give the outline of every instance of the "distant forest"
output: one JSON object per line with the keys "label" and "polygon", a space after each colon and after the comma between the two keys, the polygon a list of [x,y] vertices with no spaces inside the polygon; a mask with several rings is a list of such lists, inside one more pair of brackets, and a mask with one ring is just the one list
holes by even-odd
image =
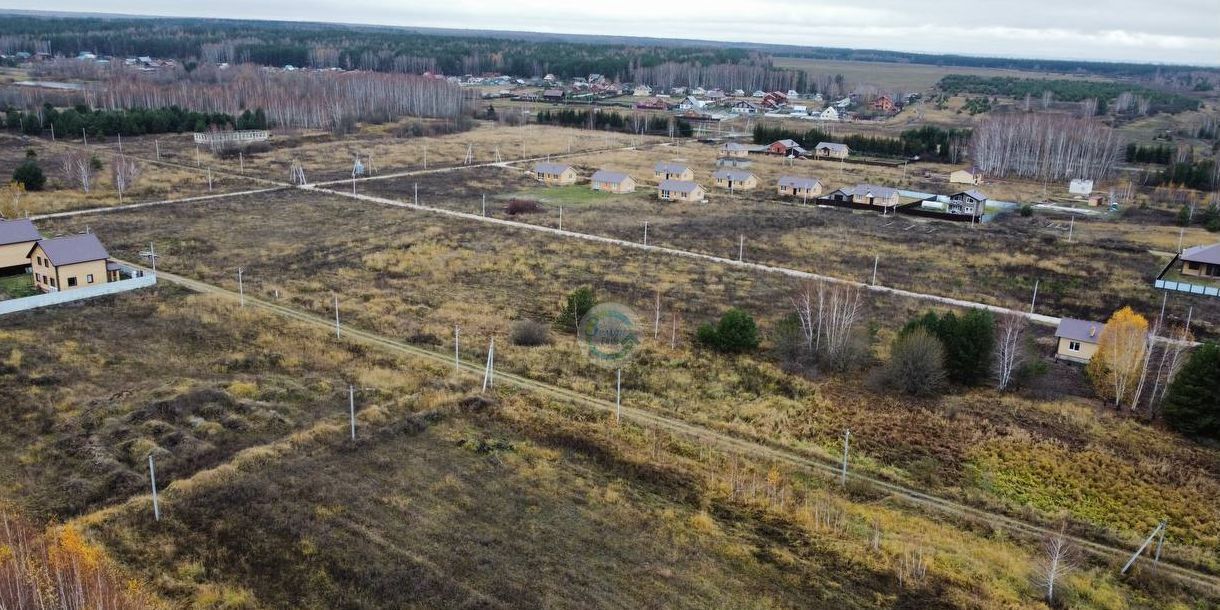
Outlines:
{"label": "distant forest", "polygon": [[623,81],[647,81],[655,86],[730,86],[722,84],[684,82],[698,78],[725,78],[735,87],[786,88],[812,92],[819,85],[804,71],[773,67],[773,56],[975,67],[987,67],[1131,77],[1185,90],[1212,79],[1216,71],[1197,67],[1123,63],[993,58],[797,46],[646,38],[486,31],[189,18],[76,17],[6,14],[0,21],[0,52],[43,51],[70,56],[82,51],[121,56],[145,55],[191,61],[307,66],[417,73],[429,71],[451,75],[497,72],[517,76],[584,76],[595,72]]}
{"label": "distant forest", "polygon": [[1053,101],[1076,102],[1093,99],[1098,101],[1097,112],[1102,114],[1109,106],[1116,106],[1116,110],[1138,110],[1144,104],[1145,115],[1161,112],[1172,113],[1198,109],[1201,104],[1199,100],[1180,94],[1157,90],[1135,84],[1099,81],[1002,77],[990,77],[956,74],[951,74],[942,78],[937,85],[939,89],[951,94],[978,94],[991,96],[1000,95],[1020,99],[1029,96],[1037,100],[1048,94]]}

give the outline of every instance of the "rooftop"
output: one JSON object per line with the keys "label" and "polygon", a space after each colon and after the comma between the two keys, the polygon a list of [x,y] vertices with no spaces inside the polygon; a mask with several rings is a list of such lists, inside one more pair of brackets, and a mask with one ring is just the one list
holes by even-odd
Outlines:
{"label": "rooftop", "polygon": [[1181,259],[1185,261],[1220,265],[1220,243],[1215,244],[1198,246],[1185,249],[1181,255]]}
{"label": "rooftop", "polygon": [[669,179],[661,181],[658,187],[660,190],[667,191],[671,191],[687,193],[693,192],[698,186],[698,184],[692,181],[668,180]]}
{"label": "rooftop", "polygon": [[561,174],[572,167],[566,164],[552,163],[546,163],[544,162],[535,164],[534,168],[534,172],[538,174]]}
{"label": "rooftop", "polygon": [[618,184],[629,178],[628,174],[622,172],[618,172],[602,169],[604,170],[599,170],[592,175],[591,180],[595,182],[601,182]]}
{"label": "rooftop", "polygon": [[39,240],[36,247],[41,247],[46,256],[54,266],[60,266],[92,261],[109,259],[109,255],[105,248],[94,233],[82,234]]}
{"label": "rooftop", "polygon": [[779,186],[784,186],[798,188],[813,188],[820,184],[820,179],[794,176],[781,176],[778,182]]}
{"label": "rooftop", "polygon": [[16,219],[6,221],[0,220],[0,245],[7,245],[32,242],[43,238],[31,221],[27,219]]}
{"label": "rooftop", "polygon": [[1098,343],[1101,332],[1104,330],[1105,324],[1098,322],[1069,318],[1062,318],[1057,328],[1055,337],[1095,344]]}
{"label": "rooftop", "polygon": [[724,179],[738,181],[743,181],[748,179],[754,175],[750,172],[736,169],[724,168],[713,173],[713,177],[717,179]]}

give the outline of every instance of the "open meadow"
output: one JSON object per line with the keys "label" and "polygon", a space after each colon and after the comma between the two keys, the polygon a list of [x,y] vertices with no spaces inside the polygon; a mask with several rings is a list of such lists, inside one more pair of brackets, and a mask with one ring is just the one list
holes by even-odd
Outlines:
{"label": "open meadow", "polygon": [[[344,323],[388,337],[441,350],[450,349],[454,325],[461,326],[463,354],[478,362],[490,337],[497,336],[497,364],[508,371],[606,399],[613,398],[614,373],[586,361],[571,338],[554,331],[548,345],[524,348],[505,341],[517,320],[555,321],[563,295],[580,286],[592,286],[601,300],[624,303],[639,312],[651,332],[656,290],[661,293],[660,327],[624,371],[625,402],[748,438],[780,443],[832,460],[843,428],[852,428],[859,469],[979,505],[1049,522],[1067,517],[1075,530],[1130,545],[1164,514],[1175,524],[1166,555],[1217,570],[1214,494],[1220,492],[1220,453],[1137,421],[1113,415],[1080,394],[1080,369],[1057,365],[1034,386],[1068,388],[1068,394],[1049,400],[1037,391],[1007,396],[987,390],[961,391],[936,400],[904,399],[872,389],[865,371],[806,378],[786,372],[764,355],[727,358],[691,346],[692,328],[736,304],[758,317],[765,333],[789,310],[792,280],[707,263],[321,195],[289,191],[158,210],[123,212],[57,221],[56,230],[70,231],[87,223],[110,243],[115,256],[130,256],[155,239],[163,269],[236,290],[236,268],[244,267],[245,293],[322,316],[330,315],[335,293]],[[896,328],[927,305],[892,297],[869,297],[865,317],[878,346],[886,344]]]}
{"label": "open meadow", "polygon": [[[644,428],[505,386],[480,396],[475,379],[433,362],[383,353],[218,297],[161,288],[10,318],[0,333],[0,395],[24,409],[9,411],[0,436],[23,451],[0,468],[0,482],[24,512],[61,518],[134,576],[133,582],[179,608],[450,606],[498,608],[628,606],[637,607],[1042,608],[1032,578],[1039,542],[1004,535],[983,522],[926,514],[863,487],[839,491],[837,485],[803,471],[708,449],[701,441]],[[1065,602],[1077,608],[1175,607],[1202,599],[1176,589],[1150,569],[1121,580],[1111,565],[1086,559],[1061,583]],[[149,453],[157,459],[162,519],[154,522],[142,462]],[[349,440],[343,385],[357,386],[357,441]],[[1114,427],[1080,412],[1081,430]],[[112,327],[81,333],[102,318]]]}

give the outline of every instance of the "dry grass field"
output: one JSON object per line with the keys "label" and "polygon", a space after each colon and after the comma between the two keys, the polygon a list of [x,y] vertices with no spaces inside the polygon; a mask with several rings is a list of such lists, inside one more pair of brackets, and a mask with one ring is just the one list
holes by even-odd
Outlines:
{"label": "dry grass field", "polygon": [[[1042,71],[1027,71],[992,68],[980,68],[885,62],[818,60],[802,58],[777,57],[774,62],[777,67],[789,68],[810,71],[818,75],[842,74],[848,83],[877,86],[884,90],[893,89],[914,92],[919,92],[932,87],[944,76],[950,74],[965,74],[969,75],[1051,79],[1062,78],[1066,75]],[[1088,80],[1092,78],[1073,74],[1071,78]]]}
{"label": "dry grass field", "polygon": [[[0,336],[0,395],[23,408],[6,410],[0,438],[23,451],[0,466],[4,494],[30,513],[64,518],[174,608],[470,607],[913,608],[1045,608],[1031,579],[1039,541],[1015,539],[968,520],[943,521],[862,489],[845,491],[805,473],[704,449],[692,440],[626,425],[508,388],[480,397],[473,378],[456,376],[423,361],[386,356],[232,303],[163,287],[7,319]],[[1147,569],[1120,580],[1112,566],[1085,561],[1061,583],[1061,602],[1074,608],[1179,608],[1208,601],[1178,590]],[[154,523],[141,467],[146,453],[157,456],[163,519]],[[358,441],[349,441],[341,391],[345,382],[359,385]],[[1119,427],[1080,412],[1080,430]],[[76,501],[83,491],[92,492],[87,506]]]}
{"label": "dry grass field", "polygon": [[[736,304],[758,316],[765,332],[784,314],[794,285],[780,278],[622,249],[321,196],[287,192],[192,206],[75,219],[54,226],[65,231],[88,223],[108,240],[117,256],[131,256],[151,240],[157,240],[162,268],[236,289],[235,268],[244,265],[247,293],[327,316],[335,290],[345,323],[397,339],[447,350],[454,325],[461,325],[466,356],[479,361],[489,336],[505,337],[515,319],[553,320],[563,295],[581,285],[593,286],[601,299],[628,304],[649,319],[656,287],[663,291],[662,320],[667,326],[675,313],[680,319],[678,348],[670,349],[665,331],[640,352],[624,373],[625,401],[729,432],[833,457],[843,427],[850,427],[857,437],[859,468],[971,502],[1050,521],[1066,514],[1079,529],[1129,544],[1164,514],[1177,524],[1167,554],[1216,568],[1215,506],[1207,499],[1219,492],[1220,454],[1153,427],[1112,415],[1085,398],[1042,399],[1038,394],[1002,396],[989,391],[970,391],[927,402],[901,399],[869,389],[864,371],[810,380],[786,373],[764,356],[727,359],[690,347],[692,328]],[[523,348],[498,341],[497,360],[507,370],[604,398],[613,397],[613,374],[579,358],[573,340],[555,334],[547,347]],[[889,298],[869,300],[867,318],[882,346],[896,327],[925,308],[924,304]],[[1079,377],[1078,369],[1055,369],[1051,376],[1068,380]],[[1025,460],[1022,456],[1063,455],[1073,459]]]}
{"label": "dry grass field", "polygon": [[[120,197],[113,184],[112,166],[113,156],[104,146],[92,147],[95,155],[102,162],[102,169],[96,172],[90,192],[86,193],[76,184],[68,182],[61,174],[59,160],[66,148],[41,140],[31,140],[28,144],[15,137],[0,136],[0,179],[7,181],[15,168],[25,160],[27,150],[35,150],[37,161],[47,179],[45,190],[25,193],[16,201],[0,193],[0,216],[13,217],[119,205]],[[174,199],[258,188],[258,184],[238,178],[214,173],[210,190],[205,170],[201,172],[188,169],[140,162],[140,176],[124,194],[122,203]],[[132,154],[138,154],[128,150],[126,141],[123,150]]]}

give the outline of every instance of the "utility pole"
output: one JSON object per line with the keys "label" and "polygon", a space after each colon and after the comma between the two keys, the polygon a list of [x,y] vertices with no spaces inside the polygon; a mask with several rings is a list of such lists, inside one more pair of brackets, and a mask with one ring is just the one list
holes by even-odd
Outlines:
{"label": "utility pole", "polygon": [[1074,230],[1074,215],[1070,219],[1069,228],[1068,243],[1072,242]]}
{"label": "utility pole", "polygon": [[1124,566],[1120,572],[1120,574],[1125,574],[1155,537],[1162,532],[1166,524],[1166,521],[1161,521]]}
{"label": "utility pole", "polygon": [[413,201],[414,205],[419,205],[418,196],[418,184],[413,182]]}
{"label": "utility pole", "polygon": [[152,272],[156,274],[156,259],[160,256],[155,253],[155,243],[150,241],[150,246],[148,250],[139,253],[141,257],[145,257],[149,259],[151,264]]}
{"label": "utility pole", "polygon": [[621,367],[616,372],[616,424],[621,422]]}
{"label": "utility pole", "polygon": [[487,213],[486,212],[486,195],[485,192],[482,196],[482,216],[486,217]]}
{"label": "utility pole", "polygon": [[334,304],[335,318],[335,326],[336,338],[340,338],[341,335],[340,326],[339,310],[337,294],[332,292],[333,300]]}
{"label": "utility pole", "polygon": [[559,229],[563,231],[563,206],[561,205],[559,209]]}
{"label": "utility pole", "polygon": [[739,235],[739,253],[738,262],[743,262],[744,244],[744,235]]}
{"label": "utility pole", "polygon": [[239,287],[239,300],[240,306],[244,308],[244,288],[243,279],[244,267],[238,267],[237,272]]}
{"label": "utility pole", "polygon": [[244,174],[244,151],[239,151],[239,172]]}
{"label": "utility pole", "polygon": [[152,454],[150,452],[148,459],[152,497],[155,521],[160,521],[160,516],[159,503],[155,475],[154,459]]}
{"label": "utility pole", "polygon": [[847,478],[848,468],[848,461],[850,440],[851,434],[849,429],[845,429],[843,440],[843,454],[841,466],[840,482],[842,486],[845,486]]}
{"label": "utility pole", "polygon": [[1038,290],[1040,283],[1040,279],[1036,281],[1035,286],[1033,290],[1033,296],[1031,300],[1030,313],[1034,313],[1036,302]]}
{"label": "utility pole", "polygon": [[643,244],[646,246],[648,243],[648,221],[644,221],[644,233]]}
{"label": "utility pole", "polygon": [[159,139],[155,140],[154,139],[155,149],[155,155],[158,162],[161,158],[160,150],[159,145]]}
{"label": "utility pole", "polygon": [[428,152],[427,145],[425,142],[423,152],[424,152],[423,159],[423,169],[427,170],[428,164]]}
{"label": "utility pole", "polygon": [[482,390],[484,392],[490,387],[494,385],[494,337],[491,338],[486,364]]}
{"label": "utility pole", "polygon": [[1167,527],[1167,521],[1166,526],[1161,528],[1157,544],[1155,548],[1154,563],[1159,564],[1159,561],[1161,554],[1164,542],[1165,534]]}
{"label": "utility pole", "polygon": [[876,286],[877,273],[878,269],[879,261],[879,255],[875,255],[875,259],[873,271],[871,285]]}
{"label": "utility pole", "polygon": [[460,329],[458,325],[455,325],[454,330],[454,360],[455,374],[460,371]]}
{"label": "utility pole", "polygon": [[355,406],[354,405],[354,394],[355,390],[354,385],[349,384],[349,408],[350,430],[350,436],[352,441],[355,441],[356,437]]}

